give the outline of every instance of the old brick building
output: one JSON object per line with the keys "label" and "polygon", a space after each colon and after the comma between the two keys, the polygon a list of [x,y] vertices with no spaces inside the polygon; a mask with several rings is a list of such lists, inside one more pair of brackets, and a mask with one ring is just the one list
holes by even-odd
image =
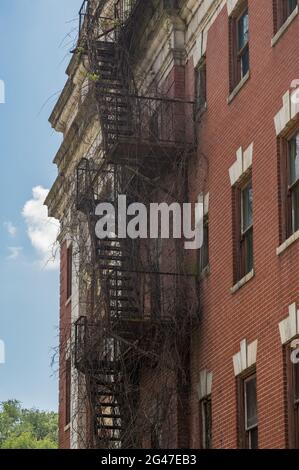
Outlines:
{"label": "old brick building", "polygon": [[[46,201],[50,215],[62,221],[61,242],[60,445],[67,448],[89,447],[286,448],[299,447],[299,368],[290,358],[299,334],[299,121],[298,0],[154,0],[90,1],[82,3],[79,39],[67,72],[69,78],[50,119],[54,128],[65,136],[55,160],[59,175]],[[101,201],[114,203],[119,193],[125,193],[131,201],[172,203],[174,194],[179,202],[204,201],[204,244],[199,251],[185,250],[179,241],[126,241],[119,237],[100,242],[94,236],[96,204]]]}

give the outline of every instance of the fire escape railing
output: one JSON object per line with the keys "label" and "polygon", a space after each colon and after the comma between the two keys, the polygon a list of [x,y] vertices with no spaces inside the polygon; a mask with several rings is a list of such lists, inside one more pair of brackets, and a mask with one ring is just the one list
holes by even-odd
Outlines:
{"label": "fire escape railing", "polygon": [[195,126],[189,124],[194,121],[194,115],[195,111],[194,102],[171,99],[136,96],[112,94],[107,98],[106,105],[109,110],[102,122],[104,127],[107,140],[107,146],[108,150],[116,144],[122,142],[127,141],[152,144],[155,142],[156,146],[171,145],[182,145],[195,146],[196,138]]}
{"label": "fire escape railing", "polygon": [[88,4],[89,0],[83,0],[83,2],[80,8],[79,13],[79,38],[81,33],[82,30],[86,15],[87,15],[88,8]]}
{"label": "fire escape railing", "polygon": [[131,16],[132,15],[140,2],[140,0],[117,0],[115,3],[115,14],[116,18],[120,21],[121,24],[125,24],[126,22]]}

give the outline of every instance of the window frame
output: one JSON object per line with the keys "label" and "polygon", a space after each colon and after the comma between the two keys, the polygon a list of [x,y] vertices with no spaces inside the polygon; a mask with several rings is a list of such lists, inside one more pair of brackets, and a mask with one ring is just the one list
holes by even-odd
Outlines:
{"label": "window frame", "polygon": [[195,69],[195,93],[196,113],[199,114],[206,108],[207,102],[207,66],[206,55],[204,55],[199,62],[199,63]]}
{"label": "window frame", "polygon": [[[213,429],[212,424],[212,396],[211,394],[207,396],[200,400],[199,404],[200,426],[200,448],[208,450],[208,449],[212,449],[212,434],[213,436],[212,429]],[[210,419],[210,424],[211,425],[207,426],[207,406],[211,407],[209,415]]]}
{"label": "window frame", "polygon": [[68,426],[71,422],[71,377],[72,373],[71,358],[67,358],[65,362],[65,426]]}
{"label": "window frame", "polygon": [[288,447],[292,449],[299,449],[299,398],[296,399],[296,395],[295,386],[296,380],[295,376],[296,372],[295,367],[299,368],[299,364],[293,364],[291,360],[291,355],[292,351],[291,344],[295,338],[293,338],[292,341],[287,344],[284,349],[285,359],[286,390],[287,413],[288,431]]}
{"label": "window frame", "polygon": [[[253,192],[252,177],[252,171],[250,170],[249,174],[243,177],[241,182],[233,187],[233,229],[234,257],[233,255],[234,263],[234,284],[240,281],[254,269],[254,223],[253,206],[252,209],[252,223],[244,231],[244,201],[243,196],[245,190],[250,184]],[[252,252],[252,258],[249,263],[248,253]]]}
{"label": "window frame", "polygon": [[[295,218],[294,197],[296,189],[299,192],[299,178],[290,185],[290,142],[299,135],[299,129],[297,126],[294,132],[294,128],[285,136],[278,138],[279,167],[280,173],[280,189],[279,193],[280,215],[280,242],[282,243],[289,239],[291,236],[299,230],[299,219],[298,222],[298,227],[296,227]],[[299,206],[297,210],[299,211]]]}
{"label": "window frame", "polygon": [[257,385],[257,376],[256,367],[254,366],[246,371],[245,373],[240,375],[237,379],[237,390],[238,412],[238,447],[241,449],[255,449],[250,446],[251,435],[252,431],[257,430],[257,444],[258,442],[258,432],[259,428],[258,411],[258,402],[256,394],[257,418],[257,424],[252,426],[249,429],[247,426],[247,413],[248,413],[246,405],[246,384],[251,380],[255,379]]}
{"label": "window frame", "polygon": [[[282,28],[285,23],[295,10],[298,5],[298,1],[296,0],[287,0],[287,3],[282,0],[273,0],[273,17],[274,35]],[[294,2],[293,6],[290,6],[291,2]]]}
{"label": "window frame", "polygon": [[[239,28],[241,19],[247,14],[247,15],[249,19],[248,4],[237,18],[236,21],[236,25],[237,39],[236,37],[237,45],[237,56],[238,68],[240,68],[239,73],[240,71],[240,79],[241,81],[249,70],[249,27],[247,33],[248,35],[247,41],[244,43],[242,47],[240,47],[240,30]],[[247,50],[248,52],[248,70],[244,73],[242,70],[242,61],[243,57]],[[249,26],[249,22],[248,25]]]}
{"label": "window frame", "polygon": [[207,213],[205,216],[204,214],[203,225],[203,233],[204,237],[203,240],[203,244],[199,251],[198,255],[199,259],[198,261],[199,265],[199,273],[202,274],[209,266],[209,216]]}
{"label": "window frame", "polygon": [[66,266],[67,264],[66,273],[66,297],[68,301],[72,296],[72,265],[73,257],[72,248],[72,244],[71,244],[67,247],[66,258]]}
{"label": "window frame", "polygon": [[[230,92],[232,93],[234,90],[246,76],[250,70],[250,28],[249,11],[248,0],[243,0],[240,4],[238,8],[232,14],[229,18],[229,40],[230,62]],[[239,45],[240,40],[239,29],[239,23],[242,18],[247,12],[248,18],[248,38],[246,43],[240,48]],[[247,50],[248,56],[248,69],[244,74],[242,71],[242,59]]]}

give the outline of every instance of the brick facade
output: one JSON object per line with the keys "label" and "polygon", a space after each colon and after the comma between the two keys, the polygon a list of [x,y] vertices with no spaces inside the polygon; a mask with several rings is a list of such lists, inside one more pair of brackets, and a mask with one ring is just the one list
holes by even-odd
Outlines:
{"label": "brick facade", "polygon": [[[293,79],[299,77],[299,64],[296,58],[299,42],[297,17],[275,46],[271,47],[273,32],[272,2],[267,0],[249,2],[250,46],[250,78],[230,104],[228,104],[229,86],[228,14],[225,6],[208,32],[207,49],[207,111],[203,114],[199,137],[199,150],[208,157],[209,167],[208,189],[210,196],[209,214],[210,232],[210,273],[201,283],[202,315],[200,329],[192,336],[192,354],[191,447],[199,447],[199,410],[196,386],[199,380],[199,371],[205,368],[213,372],[212,401],[213,425],[213,448],[237,448],[237,410],[236,379],[234,375],[232,357],[239,349],[241,340],[245,338],[250,342],[258,339],[257,364],[257,389],[260,448],[285,448],[287,444],[287,422],[283,352],[278,329],[279,322],[288,315],[288,306],[294,302],[299,302],[298,278],[299,274],[299,251],[296,243],[289,247],[280,257],[275,253],[280,243],[279,194],[279,169],[274,117],[281,107],[282,96],[288,90]],[[254,278],[235,293],[230,293],[233,285],[232,192],[229,177],[229,169],[234,162],[238,147],[246,148],[254,141],[253,169],[254,219]],[[196,178],[193,184],[193,198],[197,197],[199,183]],[[192,83],[192,65],[187,66],[187,82]]]}
{"label": "brick facade", "polygon": [[[201,447],[199,390],[201,386],[201,371],[207,371],[212,382],[205,388],[211,390],[212,412],[212,448],[238,448],[238,381],[235,373],[233,359],[240,351],[240,344],[257,345],[256,367],[258,414],[258,444],[260,448],[285,448],[289,446],[286,386],[286,374],[283,349],[278,324],[287,317],[289,306],[296,302],[299,306],[299,255],[298,240],[278,255],[277,248],[282,244],[279,146],[273,120],[282,107],[282,99],[294,79],[299,79],[299,63],[297,59],[299,43],[298,27],[299,23],[297,14],[280,38],[271,43],[274,33],[274,17],[273,2],[269,0],[248,0],[250,74],[238,92],[230,98],[230,82],[229,13],[240,3],[236,0],[227,1],[203,2],[217,6],[215,16],[206,30],[207,108],[197,117],[198,153],[189,158],[189,201],[196,202],[199,194],[209,194],[209,268],[197,285],[200,298],[200,323],[190,339],[190,387],[173,397],[171,422],[167,431],[167,447]],[[235,245],[233,192],[229,170],[235,162],[238,149],[247,150],[253,144],[252,166],[254,270],[248,281],[234,287],[234,249]],[[71,304],[66,297],[67,247],[65,241],[61,247],[60,333],[59,439],[61,448],[70,448],[70,429],[66,430],[66,416],[65,346],[71,334]],[[196,46],[189,48],[184,60],[185,64],[173,65],[163,82],[161,89],[171,98],[195,99],[195,70],[200,56]],[[145,364],[140,371],[140,401],[143,412],[154,405],[146,400],[155,383],[156,390],[168,379],[166,371],[157,371]],[[166,271],[171,265],[171,251],[163,246],[163,265]],[[190,266],[198,266],[198,252],[189,252],[187,258]],[[142,445],[146,448],[152,446],[149,433],[143,436]],[[167,175],[163,183],[171,184],[171,175]],[[193,37],[189,30],[185,37]],[[252,358],[247,357],[247,366]]]}
{"label": "brick facade", "polygon": [[61,243],[60,257],[60,329],[59,368],[59,448],[66,449],[70,448],[70,428],[69,423],[67,423],[66,411],[67,403],[66,404],[67,396],[66,390],[68,385],[67,382],[69,379],[67,372],[67,346],[70,340],[71,330],[71,303],[67,297],[67,242]]}

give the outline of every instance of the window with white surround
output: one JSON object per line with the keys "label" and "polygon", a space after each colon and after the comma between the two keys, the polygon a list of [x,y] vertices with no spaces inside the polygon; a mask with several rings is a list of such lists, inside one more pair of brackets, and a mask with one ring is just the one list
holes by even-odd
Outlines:
{"label": "window with white surround", "polygon": [[253,244],[253,193],[251,173],[243,181],[233,187],[233,192],[234,212],[233,216],[234,224],[234,232],[233,236],[234,244],[234,282],[236,283],[242,279],[253,270],[254,261]]}
{"label": "window with white surround", "polygon": [[196,111],[199,112],[203,110],[205,108],[207,99],[207,88],[206,65],[206,57],[204,56],[201,60],[198,66],[195,70],[195,91],[196,107]]}
{"label": "window with white surround", "polygon": [[291,223],[290,228],[291,234],[299,230],[299,131],[289,140],[288,145],[288,199],[290,215],[290,219]]}
{"label": "window with white surround", "polygon": [[298,4],[298,0],[273,0],[274,24],[274,35],[281,28],[296,8]]}
{"label": "window with white surround", "polygon": [[[299,449],[299,362],[294,362],[294,359],[291,354],[297,351],[292,348],[292,342],[285,346],[286,362],[285,360],[286,367],[287,389],[288,425],[288,448]],[[295,342],[298,349],[299,342],[299,338],[297,338]],[[298,361],[298,354],[295,354],[296,356],[295,360]]]}
{"label": "window with white surround", "polygon": [[201,447],[204,449],[212,449],[212,403],[211,396],[209,396],[204,398],[204,399],[200,401],[200,405],[201,437]]}
{"label": "window with white surround", "polygon": [[249,71],[249,21],[248,2],[244,0],[232,14],[229,19],[230,53],[230,91],[232,91],[247,74]]}
{"label": "window with white surround", "polygon": [[239,428],[239,447],[247,449],[258,449],[258,418],[257,395],[257,384],[256,375],[255,371],[245,376],[240,376],[238,379],[238,406]]}

